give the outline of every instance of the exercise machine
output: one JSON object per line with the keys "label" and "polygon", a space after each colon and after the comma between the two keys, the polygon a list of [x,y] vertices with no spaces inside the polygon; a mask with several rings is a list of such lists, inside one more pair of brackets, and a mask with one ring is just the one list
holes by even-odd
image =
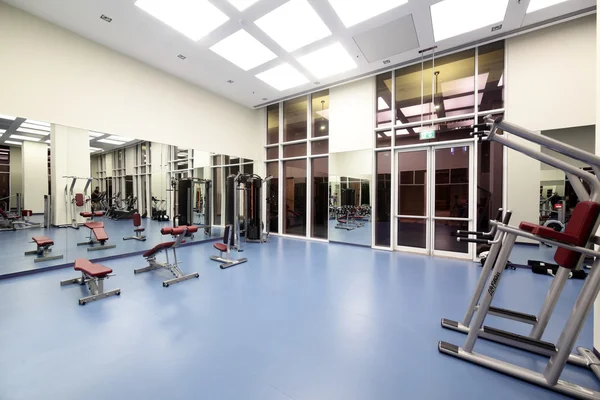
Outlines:
{"label": "exercise machine", "polygon": [[124,237],[123,236],[123,240],[133,240],[144,241],[146,240],[146,236],[141,234],[145,231],[145,228],[141,227],[141,216],[139,213],[135,213],[132,218],[134,229],[134,236]]}
{"label": "exercise machine", "polygon": [[126,197],[125,201],[115,201],[114,205],[111,209],[110,218],[114,220],[129,219],[133,218],[134,214],[138,213],[137,204],[137,198],[130,194]]}
{"label": "exercise machine", "polygon": [[[213,247],[220,252],[219,256],[210,256],[211,260],[221,262],[220,268],[225,269],[248,261],[248,258],[234,259],[231,258],[231,249],[233,241],[232,230],[233,232],[232,225],[227,225],[224,230],[223,243],[214,243]],[[223,253],[225,253],[226,257],[223,257]]]}
{"label": "exercise machine", "polygon": [[[199,277],[197,272],[186,274],[180,269],[175,249],[185,242],[184,238],[198,231],[198,226],[190,226],[168,227],[161,229],[161,234],[174,236],[177,240],[160,243],[144,253],[143,256],[148,263],[147,267],[134,270],[134,274],[137,274],[163,268],[167,270],[173,274],[174,278],[162,282],[163,286],[167,287],[172,284]],[[156,260],[156,255],[165,250],[166,262],[160,262]],[[168,252],[171,249],[173,253],[173,262],[170,262]]]}
{"label": "exercise machine", "polygon": [[161,221],[169,221],[169,217],[166,212],[166,200],[162,199],[159,199],[152,195],[152,212],[151,219]]}
{"label": "exercise machine", "polygon": [[91,294],[91,295],[79,299],[79,305],[85,305],[86,303],[106,298],[115,295],[121,295],[121,289],[114,289],[104,293],[104,279],[108,279],[111,275],[113,271],[109,268],[99,264],[93,264],[88,260],[83,258],[75,259],[74,266],[74,270],[81,272],[81,277],[71,279],[59,282],[61,286],[63,286],[72,284],[87,285]]}
{"label": "exercise machine", "polygon": [[[67,181],[64,190],[65,204],[65,208],[67,219],[71,221],[70,223],[54,226],[61,227],[69,227],[75,229],[79,229],[80,224],[77,219],[78,212],[87,212],[90,199],[87,194],[87,192],[92,182],[92,178],[82,178],[74,176],[62,176],[71,182]],[[83,193],[75,193],[75,188],[77,181],[82,179],[86,181]]]}
{"label": "exercise machine", "polygon": [[[490,129],[474,133],[482,140],[495,141],[565,172],[580,200],[574,209],[568,225],[562,233],[551,228],[522,221],[518,228],[505,224],[496,224],[496,233],[493,240],[487,241],[491,246],[487,262],[493,265],[488,279],[479,278],[483,283],[480,298],[476,298],[479,285],[466,313],[473,312],[478,301],[473,319],[458,329],[468,335],[462,347],[442,341],[438,343],[438,351],[573,397],[587,399],[600,399],[600,392],[559,379],[567,362],[591,370],[600,380],[600,359],[590,350],[579,347],[576,354],[572,353],[577,339],[600,291],[600,253],[591,249],[600,239],[594,235],[600,224],[600,158],[589,153],[507,122],[501,117],[494,120],[486,116],[485,124],[476,126]],[[491,304],[500,283],[509,256],[518,237],[551,244],[557,248],[554,259],[559,267],[538,317],[519,313],[496,313]],[[580,268],[585,254],[594,258],[594,265],[585,281],[569,317],[556,344],[542,340],[542,336],[570,272]],[[472,351],[478,338],[484,338],[550,358],[543,373],[519,366]],[[509,133],[590,165],[596,175],[591,174],[549,155],[501,135],[498,130]],[[532,325],[530,335],[521,335],[482,325],[488,313]],[[588,183],[588,191],[582,182]]]}
{"label": "exercise machine", "polygon": [[263,180],[264,185],[265,189],[265,203],[264,201],[265,209],[265,216],[264,231],[262,237],[262,242],[267,242],[270,234],[270,228],[272,215],[271,214],[272,200],[271,196],[272,182],[273,177],[274,176],[270,175]]}
{"label": "exercise machine", "polygon": [[33,236],[32,239],[32,243],[36,243],[37,249],[32,251],[28,251],[23,254],[26,255],[35,255],[37,256],[34,260],[35,263],[59,259],[63,259],[63,255],[50,256],[49,253],[51,250],[51,246],[54,245],[53,240],[46,236]]}
{"label": "exercise machine", "polygon": [[[174,191],[177,202],[177,211],[175,218],[174,225],[195,225],[200,229],[204,229],[205,234],[210,235],[212,226],[211,219],[211,203],[212,181],[210,180],[195,178],[185,178],[178,180]],[[195,214],[199,214],[202,218],[202,221],[195,221]]]}
{"label": "exercise machine", "polygon": [[[255,174],[247,174],[237,173],[227,177],[225,189],[225,224],[232,226],[232,240],[231,247],[240,252],[244,250],[241,241],[241,236],[244,236],[246,242],[265,242],[270,230],[263,234],[262,209],[262,189],[263,179],[259,176]],[[267,184],[268,196],[270,196],[270,184]],[[241,217],[239,210],[243,211]],[[273,177],[268,177],[269,182]]]}

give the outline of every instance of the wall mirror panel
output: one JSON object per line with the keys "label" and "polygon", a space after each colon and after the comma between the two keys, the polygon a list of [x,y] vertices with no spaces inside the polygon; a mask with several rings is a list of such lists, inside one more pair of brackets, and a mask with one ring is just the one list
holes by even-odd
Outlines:
{"label": "wall mirror panel", "polygon": [[371,150],[362,150],[358,151],[335,153],[329,155],[329,241],[340,242],[371,247],[372,243],[371,209],[372,205],[371,189],[373,154]]}

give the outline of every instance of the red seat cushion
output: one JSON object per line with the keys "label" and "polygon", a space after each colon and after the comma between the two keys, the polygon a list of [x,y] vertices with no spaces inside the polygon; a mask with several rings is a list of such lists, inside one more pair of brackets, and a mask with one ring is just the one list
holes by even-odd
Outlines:
{"label": "red seat cushion", "polygon": [[[593,233],[592,231],[597,221],[600,210],[600,204],[590,201],[585,201],[577,204],[565,229],[564,234],[574,237],[573,244],[580,247],[585,247],[588,243]],[[578,264],[581,257],[581,253],[562,248],[556,250],[554,259],[559,266],[570,269],[575,268]]]}
{"label": "red seat cushion", "polygon": [[106,233],[103,227],[101,228],[96,228],[92,229],[94,235],[98,241],[107,241],[109,238]]}
{"label": "red seat cushion", "polygon": [[52,245],[55,243],[49,237],[45,236],[35,236],[37,237],[32,237],[32,240],[39,246],[43,246]]}
{"label": "red seat cushion", "polygon": [[216,243],[213,245],[217,250],[222,251],[227,251],[227,245],[223,243]]}
{"label": "red seat cushion", "polygon": [[100,277],[98,278],[104,277],[109,274],[112,273],[112,269],[99,264],[92,264],[88,259],[80,258],[75,260],[74,266],[74,270],[83,272],[90,276],[95,277]]}
{"label": "red seat cushion", "polygon": [[79,215],[85,218],[90,218],[94,215],[90,212],[80,212],[80,214]]}
{"label": "red seat cushion", "polygon": [[519,229],[531,233],[535,228],[539,226],[539,225],[527,222],[521,222],[519,226]]}
{"label": "red seat cushion", "polygon": [[542,226],[537,226],[530,232],[533,234],[547,239],[551,239],[573,245],[577,244],[576,243],[578,238],[576,236],[567,234],[568,233],[559,232],[551,228]]}
{"label": "red seat cushion", "polygon": [[144,232],[145,230],[145,228],[137,228],[133,230],[135,231],[133,232]]}
{"label": "red seat cushion", "polygon": [[102,222],[88,222],[83,225],[90,229],[104,228],[104,223]]}
{"label": "red seat cushion", "polygon": [[143,254],[143,257],[148,257],[152,256],[161,251],[164,249],[169,248],[175,244],[175,243],[176,242],[172,241],[170,242],[166,242],[160,243],[155,246],[151,249],[147,251]]}
{"label": "red seat cushion", "polygon": [[96,217],[103,217],[105,213],[104,211],[94,211],[93,214]]}

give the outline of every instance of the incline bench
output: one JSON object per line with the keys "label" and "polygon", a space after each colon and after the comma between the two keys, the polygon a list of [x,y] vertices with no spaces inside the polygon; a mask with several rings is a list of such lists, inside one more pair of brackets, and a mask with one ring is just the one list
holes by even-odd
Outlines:
{"label": "incline bench", "polygon": [[87,285],[92,295],[85,297],[79,299],[79,304],[84,305],[89,302],[102,299],[114,295],[120,295],[121,291],[120,289],[115,289],[104,293],[104,279],[108,279],[113,270],[100,264],[92,264],[88,259],[80,258],[75,260],[74,265],[74,269],[81,272],[82,276],[79,278],[75,278],[63,281],[60,282],[61,286],[72,284]]}
{"label": "incline bench", "polygon": [[[83,242],[77,243],[77,245],[84,245],[91,246],[86,250],[91,251],[102,250],[114,248],[117,246],[115,245],[106,245],[105,243],[109,238],[104,229],[104,222],[97,222],[89,220],[82,225],[90,229],[90,234],[87,241]],[[93,219],[94,216],[103,216],[104,212],[95,211],[93,212],[81,212],[79,215],[88,219]],[[101,246],[95,246],[98,242]]]}
{"label": "incline bench", "polygon": [[[184,281],[193,278],[198,278],[199,274],[196,272],[185,275],[179,267],[176,254],[176,248],[185,242],[184,237],[189,236],[198,231],[198,226],[190,226],[168,227],[160,229],[162,234],[176,236],[176,240],[174,241],[160,243],[144,253],[143,256],[149,264],[147,267],[134,270],[135,274],[141,273],[157,269],[164,268],[171,272],[175,278],[163,281],[163,286],[167,287],[172,284]],[[156,255],[165,249],[166,262],[160,262],[156,260]],[[170,263],[168,253],[169,248],[173,251],[173,263]]]}
{"label": "incline bench", "polygon": [[28,251],[23,254],[28,255],[37,255],[38,257],[34,259],[34,263],[58,259],[62,259],[63,255],[50,256],[47,254],[51,251],[50,247],[54,244],[53,240],[46,236],[35,236],[31,239],[37,244],[37,249],[32,251]]}

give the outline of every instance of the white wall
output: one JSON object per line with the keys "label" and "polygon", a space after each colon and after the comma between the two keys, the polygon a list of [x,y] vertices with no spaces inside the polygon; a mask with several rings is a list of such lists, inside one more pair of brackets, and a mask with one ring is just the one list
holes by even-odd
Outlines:
{"label": "white wall", "polygon": [[48,195],[48,168],[47,164],[48,152],[48,144],[42,143],[24,141],[22,145],[22,165],[23,209],[30,210],[34,213],[44,213],[44,195]]}
{"label": "white wall", "polygon": [[137,164],[135,147],[129,147],[124,150],[125,156],[125,175],[133,175],[135,172],[135,165]]}
{"label": "white wall", "polygon": [[[75,176],[83,178],[90,177],[89,142],[88,134],[87,130],[52,124],[51,131],[51,159],[52,223],[58,225],[71,223],[70,205],[65,202],[64,190],[66,185],[70,186],[71,180],[62,177],[67,176]],[[82,193],[86,183],[86,179],[79,179],[72,193]],[[75,216],[79,222],[83,222],[83,218],[79,217],[79,213],[82,209],[77,209]],[[88,197],[92,191],[88,188]]]}
{"label": "white wall", "polygon": [[329,120],[329,153],[341,152],[373,148],[373,135],[375,104],[375,77],[371,77],[330,89],[329,99],[330,103]]}
{"label": "white wall", "polygon": [[167,178],[168,164],[168,145],[153,142],[151,145],[151,191],[152,195],[159,199],[168,200],[168,194],[167,190],[169,185]]}
{"label": "white wall", "polygon": [[[22,163],[22,155],[21,148],[13,145],[10,149],[10,181],[11,189],[10,187],[11,195],[13,196],[18,193],[23,194]],[[17,208],[17,201],[16,197],[11,197],[9,208]]]}
{"label": "white wall", "polygon": [[[507,121],[537,131],[595,124],[596,41],[595,16],[590,16],[558,25],[506,40],[506,75],[505,114]],[[538,205],[540,174],[540,162],[509,149],[507,164],[507,188],[508,208],[513,211],[513,220],[537,222],[538,218]],[[526,145],[539,150],[539,146],[521,141]]]}
{"label": "white wall", "polygon": [[17,115],[64,125],[192,148],[201,148],[219,153],[234,154],[253,159],[263,159],[260,136],[265,133],[259,130],[259,111],[249,109],[102,46],[34,16],[0,2],[0,46],[3,60],[0,87],[12,96],[0,96],[0,108],[4,114]]}

